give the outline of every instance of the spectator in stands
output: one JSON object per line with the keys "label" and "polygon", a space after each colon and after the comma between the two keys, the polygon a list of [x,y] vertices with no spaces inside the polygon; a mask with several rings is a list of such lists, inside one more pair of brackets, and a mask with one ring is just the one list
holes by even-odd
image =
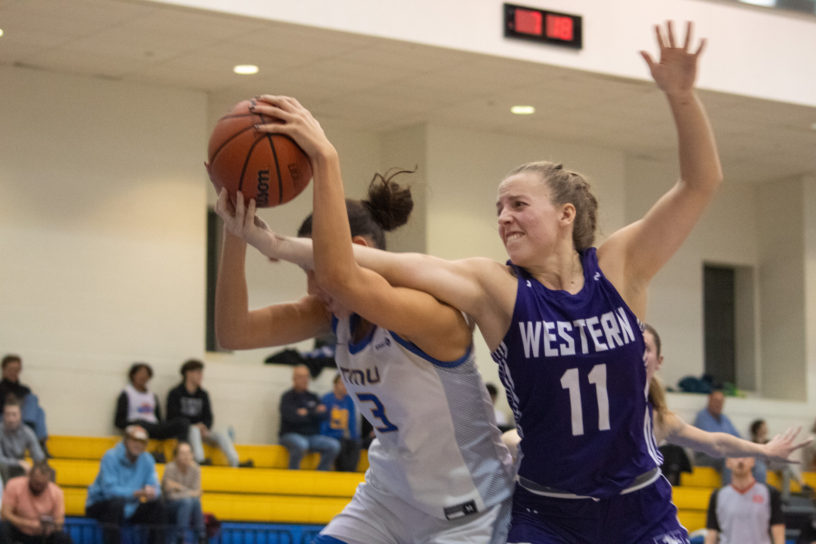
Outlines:
{"label": "spectator in stands", "polygon": [[766,484],[757,482],[752,473],[754,457],[743,458],[730,458],[725,462],[732,474],[731,483],[713,492],[710,499],[707,518],[705,544],[785,544],[785,527],[779,492]]}
{"label": "spectator in stands", "polygon": [[340,450],[340,444],[336,439],[320,435],[320,423],[329,416],[325,405],[321,403],[317,395],[308,390],[310,375],[307,365],[298,365],[294,367],[292,377],[293,387],[282,395],[280,405],[281,422],[279,436],[280,443],[286,447],[289,453],[289,469],[298,469],[302,458],[307,451],[318,451],[321,455],[317,470],[330,470]]}
{"label": "spectator in stands", "polygon": [[48,437],[44,411],[40,405],[38,397],[32,393],[29,387],[20,383],[19,378],[22,368],[22,360],[19,355],[8,354],[2,358],[2,380],[0,380],[0,409],[1,411],[6,399],[10,394],[21,402],[22,419],[24,423],[34,430],[42,449],[47,454],[46,442]]}
{"label": "spectator in stands", "polygon": [[171,521],[175,521],[175,542],[181,544],[185,543],[185,535],[188,529],[192,528],[196,541],[200,544],[205,544],[207,540],[200,498],[202,494],[201,479],[201,469],[195,462],[192,450],[189,444],[185,442],[179,442],[174,451],[174,460],[166,465],[162,481],[162,487],[168,511],[168,516]]}
{"label": "spectator in stands", "polygon": [[0,469],[4,481],[8,482],[10,478],[28,473],[31,467],[30,463],[24,459],[27,452],[35,463],[44,460],[45,456],[33,431],[21,422],[21,408],[19,402],[14,396],[7,397],[3,410],[3,420],[0,429]]}
{"label": "spectator in stands", "polygon": [[175,438],[179,440],[186,440],[190,425],[187,419],[179,417],[162,421],[158,397],[148,389],[147,385],[153,374],[152,368],[147,363],[137,362],[130,367],[129,374],[130,383],[125,387],[118,397],[115,418],[115,426],[123,430],[130,425],[138,425],[145,429],[150,438],[161,439]]}
{"label": "spectator in stands", "polygon": [[251,460],[241,464],[232,441],[226,433],[212,430],[213,416],[208,392],[201,387],[203,376],[204,363],[195,359],[190,359],[183,364],[180,370],[183,380],[178,386],[169,391],[167,398],[167,418],[171,421],[181,418],[186,419],[190,424],[187,438],[195,460],[198,464],[205,465],[211,464],[211,460],[205,457],[203,446],[203,442],[217,446],[226,456],[230,466],[252,466]]}
{"label": "spectator in stands", "polygon": [[[757,458],[753,474],[758,482],[765,482],[767,470],[777,473],[780,477],[782,486],[781,493],[783,502],[787,502],[790,498],[791,492],[791,480],[796,481],[804,492],[812,492],[812,490],[804,481],[798,464],[783,463],[770,459],[766,460]],[[751,423],[750,428],[751,436],[751,440],[756,443],[763,444],[769,442],[767,423],[762,419],[757,419]]]}
{"label": "spectator in stands", "polygon": [[[802,469],[805,471],[816,471],[816,439],[803,449],[802,460]],[[811,428],[811,437],[816,438],[816,422],[815,420]]]}
{"label": "spectator in stands", "polygon": [[503,432],[513,429],[514,425],[509,420],[506,414],[495,406],[498,396],[498,388],[493,383],[487,382],[486,386],[491,402],[494,407],[494,411],[497,427]]}
{"label": "spectator in stands", "polygon": [[335,461],[335,469],[339,471],[352,472],[356,470],[359,461],[361,446],[357,413],[352,398],[348,394],[340,373],[335,376],[333,383],[333,391],[323,396],[322,401],[328,412],[328,417],[321,422],[320,434],[337,440],[340,444],[340,450]]}
{"label": "spectator in stands", "polygon": [[154,459],[146,450],[148,435],[145,429],[137,425],[130,425],[125,428],[123,441],[106,452],[101,461],[99,472],[87,492],[86,516],[99,520],[102,526],[105,544],[118,544],[120,540],[119,528],[126,522],[136,525],[147,525],[151,544],[164,544],[164,526],[167,521],[166,512],[162,503],[159,499],[161,494]]}
{"label": "spectator in stands", "polygon": [[[693,424],[696,427],[708,432],[721,432],[732,435],[736,437],[741,437],[728,416],[723,413],[723,409],[725,400],[724,393],[720,390],[714,390],[708,396],[707,406],[698,412]],[[730,472],[725,465],[724,459],[710,456],[709,454],[697,451],[694,460],[696,465],[713,467],[721,473],[723,483],[728,483],[730,476]]]}
{"label": "spectator in stands", "polygon": [[2,517],[4,521],[0,535],[3,543],[36,544],[72,544],[72,539],[63,530],[65,515],[64,495],[61,489],[52,481],[53,471],[44,459],[35,463],[27,476],[14,478],[7,483],[4,493],[2,507]]}

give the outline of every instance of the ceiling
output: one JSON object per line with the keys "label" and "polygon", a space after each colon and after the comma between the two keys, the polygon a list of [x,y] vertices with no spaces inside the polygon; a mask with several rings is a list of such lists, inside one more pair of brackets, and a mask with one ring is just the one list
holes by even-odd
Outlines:
{"label": "ceiling", "polygon": [[[0,0],[0,25],[6,33],[0,40],[0,64],[204,91],[226,104],[265,90],[296,96],[321,119],[335,119],[355,128],[380,131],[426,122],[509,134],[581,142],[662,160],[675,154],[675,138],[664,99],[651,82],[605,76],[551,66],[334,31],[187,9],[135,0]],[[702,91],[718,140],[728,181],[765,182],[816,171],[816,108]],[[509,106],[520,103],[535,105],[539,113],[525,118],[509,114]],[[233,64],[259,64],[261,73],[253,77],[232,74]]]}

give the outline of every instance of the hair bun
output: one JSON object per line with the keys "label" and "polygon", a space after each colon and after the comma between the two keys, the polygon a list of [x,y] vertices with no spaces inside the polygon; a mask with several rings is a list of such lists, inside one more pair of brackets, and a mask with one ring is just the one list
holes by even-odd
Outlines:
{"label": "hair bun", "polygon": [[416,172],[416,167],[412,170],[396,169],[390,169],[383,175],[377,172],[373,177],[368,190],[368,199],[361,201],[371,215],[372,219],[386,231],[390,231],[406,223],[413,208],[413,201],[410,188],[402,187],[392,179],[399,175]]}

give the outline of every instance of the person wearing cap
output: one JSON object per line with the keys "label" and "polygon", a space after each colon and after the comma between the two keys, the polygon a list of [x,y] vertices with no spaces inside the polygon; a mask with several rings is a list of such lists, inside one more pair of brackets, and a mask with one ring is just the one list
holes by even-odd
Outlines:
{"label": "person wearing cap", "polygon": [[137,525],[147,525],[151,544],[163,544],[164,528],[167,518],[162,502],[158,500],[161,493],[154,459],[146,450],[148,439],[147,431],[137,424],[125,427],[124,440],[104,454],[95,480],[88,489],[86,505],[86,516],[99,520],[102,526],[104,542],[108,544],[118,544],[120,540],[119,528],[125,522]]}
{"label": "person wearing cap", "polygon": [[180,419],[184,418],[190,422],[187,440],[192,450],[195,461],[200,465],[211,464],[210,460],[205,458],[203,443],[217,446],[227,457],[229,465],[233,467],[242,466],[252,466],[252,460],[241,463],[232,441],[226,433],[212,430],[213,420],[214,419],[208,392],[201,387],[203,377],[204,363],[195,359],[189,359],[181,366],[180,371],[183,379],[180,384],[168,392],[167,399],[167,414],[168,420]]}

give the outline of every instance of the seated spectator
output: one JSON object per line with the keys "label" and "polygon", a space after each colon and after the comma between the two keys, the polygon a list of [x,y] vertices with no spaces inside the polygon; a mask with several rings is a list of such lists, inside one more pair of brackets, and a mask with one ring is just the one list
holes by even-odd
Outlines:
{"label": "seated spectator", "polygon": [[[788,502],[791,496],[791,480],[796,481],[804,492],[811,492],[812,490],[804,481],[798,464],[784,463],[773,460],[769,460],[757,459],[753,472],[755,479],[763,484],[766,480],[766,474],[768,470],[777,473],[780,477],[782,486],[781,493],[783,502]],[[767,423],[762,419],[757,419],[750,424],[751,440],[756,443],[763,444],[769,443]]]}
{"label": "seated spectator", "polygon": [[354,472],[359,462],[361,443],[358,427],[358,418],[353,400],[347,392],[341,376],[338,372],[334,379],[333,391],[323,396],[322,403],[326,406],[329,416],[321,422],[320,431],[322,435],[336,439],[340,444],[340,450],[335,462],[335,469],[339,471]]}
{"label": "seated spectator", "polygon": [[65,515],[64,495],[62,491],[52,480],[53,472],[44,459],[33,464],[28,476],[14,478],[8,482],[5,489],[2,507],[2,517],[4,521],[0,535],[3,543],[36,544],[71,544],[72,540],[63,530]]}
{"label": "seated spectator", "polygon": [[150,438],[161,439],[175,438],[179,440],[186,440],[189,430],[189,421],[184,418],[178,417],[162,421],[158,397],[148,389],[147,385],[153,374],[152,368],[148,364],[139,362],[132,365],[129,371],[130,384],[126,385],[118,397],[115,418],[115,426],[122,430],[131,425],[138,425],[145,429]]}
{"label": "seated spectator", "polygon": [[166,514],[163,504],[159,499],[161,493],[153,457],[145,451],[148,440],[148,435],[145,429],[137,425],[130,425],[125,428],[123,440],[104,454],[100,464],[99,472],[87,492],[86,516],[99,520],[102,528],[105,544],[118,544],[120,540],[120,527],[126,522],[135,525],[146,525],[151,544],[164,544],[164,526],[167,521]]}
{"label": "seated spectator", "polygon": [[21,410],[19,402],[15,397],[8,397],[3,408],[3,420],[0,429],[0,471],[6,483],[13,477],[28,474],[31,467],[30,463],[24,459],[27,452],[35,463],[44,460],[45,456],[33,431],[22,423],[21,416]]}
{"label": "seated spectator", "polygon": [[810,430],[811,436],[815,439],[803,450],[802,457],[802,470],[810,472],[812,471],[816,471],[816,421],[815,420]]}
{"label": "seated spectator", "polygon": [[[725,400],[724,393],[720,390],[714,390],[708,396],[707,406],[698,412],[693,424],[696,427],[711,433],[720,432],[726,433],[737,437],[741,437],[739,433],[723,410]],[[722,483],[727,484],[730,480],[730,470],[726,467],[724,458],[717,458],[698,451],[694,458],[695,465],[712,467],[722,474]]]}
{"label": "seated spectator", "polygon": [[310,376],[308,366],[298,365],[294,367],[292,376],[293,388],[283,393],[280,402],[281,421],[279,437],[280,443],[286,447],[289,453],[289,469],[298,469],[303,456],[308,451],[318,451],[321,455],[318,470],[330,470],[340,450],[340,445],[337,439],[320,435],[320,422],[328,417],[326,406],[322,404],[316,394],[308,391]]}
{"label": "seated spectator", "polygon": [[175,521],[175,542],[181,544],[185,543],[185,535],[188,529],[192,528],[196,541],[200,544],[205,544],[207,540],[200,498],[202,494],[201,483],[201,469],[195,462],[190,445],[185,442],[179,442],[174,451],[174,460],[166,465],[162,481],[162,487],[170,521]]}
{"label": "seated spectator", "polygon": [[503,432],[513,429],[515,427],[504,412],[500,410],[495,406],[498,396],[498,388],[492,383],[487,382],[486,386],[490,399],[491,403],[494,407],[494,414],[498,428]]}
{"label": "seated spectator", "polygon": [[22,418],[23,422],[34,430],[43,451],[47,454],[46,442],[48,437],[44,411],[40,405],[38,397],[32,393],[30,388],[20,383],[19,378],[22,368],[22,360],[19,355],[9,354],[2,359],[2,380],[0,380],[0,411],[7,397],[11,394],[21,402]]}
{"label": "seated spectator", "polygon": [[208,464],[212,462],[204,456],[203,442],[217,446],[226,456],[230,466],[252,466],[252,460],[243,463],[239,463],[239,458],[231,439],[226,433],[212,430],[213,418],[208,392],[201,387],[204,364],[200,361],[192,359],[185,362],[180,369],[183,380],[178,386],[169,391],[167,398],[167,414],[168,420],[183,418],[190,422],[188,439],[195,461],[200,464]]}

